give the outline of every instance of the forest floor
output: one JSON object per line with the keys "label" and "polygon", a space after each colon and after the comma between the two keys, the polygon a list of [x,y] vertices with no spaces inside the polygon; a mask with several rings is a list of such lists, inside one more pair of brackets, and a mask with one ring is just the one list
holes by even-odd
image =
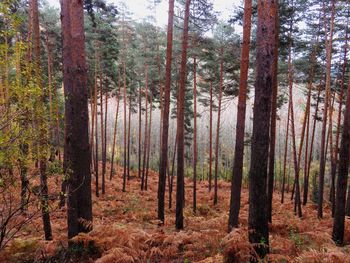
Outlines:
{"label": "forest floor", "polygon": [[[241,204],[240,227],[228,234],[227,229],[230,188],[230,182],[219,181],[219,196],[218,205],[213,206],[213,193],[208,193],[208,182],[198,182],[197,198],[197,213],[193,215],[192,206],[192,181],[186,178],[186,206],[184,211],[185,221],[185,229],[181,231],[175,231],[175,203],[173,203],[172,209],[166,209],[166,220],[164,226],[159,226],[157,219],[157,198],[158,176],[155,172],[150,172],[147,191],[140,192],[140,181],[137,177],[136,172],[132,172],[132,179],[127,182],[127,190],[124,194],[121,190],[122,180],[122,168],[118,167],[117,172],[112,181],[106,180],[106,194],[97,198],[93,193],[93,229],[90,233],[78,235],[74,240],[83,242],[85,247],[68,248],[67,242],[66,209],[57,209],[51,213],[51,217],[53,232],[53,241],[43,241],[43,235],[41,218],[37,217],[27,225],[0,255],[0,262],[95,262],[102,263],[113,262],[117,263],[148,262],[225,262],[226,255],[231,254],[231,262],[248,262],[253,250],[247,239],[248,197],[248,189],[243,189]],[[273,205],[273,221],[270,225],[270,255],[260,262],[350,262],[350,246],[337,247],[331,239],[332,221],[328,205],[325,206],[324,216],[322,220],[317,219],[316,205],[311,202],[303,208],[303,218],[299,219],[293,212],[293,205],[290,199],[290,194],[286,194],[286,204],[280,204],[280,194],[275,191]],[[347,218],[345,243],[350,244],[350,222]],[[166,194],[166,204],[168,204],[168,194]],[[172,197],[175,202],[175,190]]]}

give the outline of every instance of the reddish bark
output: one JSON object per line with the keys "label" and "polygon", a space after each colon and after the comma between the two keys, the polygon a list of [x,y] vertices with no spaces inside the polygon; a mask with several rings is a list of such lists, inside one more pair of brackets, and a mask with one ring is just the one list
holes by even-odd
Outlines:
{"label": "reddish bark", "polygon": [[178,147],[177,152],[177,180],[176,203],[176,220],[175,224],[177,229],[183,229],[184,225],[183,224],[184,192],[184,132],[184,124],[185,107],[184,103],[185,97],[186,75],[187,54],[188,42],[189,18],[190,4],[191,0],[186,0],[185,7],[184,23],[182,43],[181,63],[180,72],[180,77],[178,93],[177,118]]}

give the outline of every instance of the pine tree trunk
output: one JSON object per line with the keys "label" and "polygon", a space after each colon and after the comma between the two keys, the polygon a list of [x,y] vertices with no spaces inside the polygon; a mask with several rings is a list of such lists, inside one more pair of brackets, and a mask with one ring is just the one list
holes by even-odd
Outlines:
{"label": "pine tree trunk", "polygon": [[144,136],[144,143],[143,164],[142,171],[141,186],[141,190],[143,191],[145,187],[145,182],[146,168],[147,152],[148,144],[147,146],[148,138],[148,99],[148,65],[145,65],[145,98],[146,102],[145,111],[145,117]]}
{"label": "pine tree trunk", "polygon": [[326,140],[327,121],[329,102],[330,95],[331,75],[332,52],[333,30],[334,26],[335,6],[335,0],[332,0],[332,15],[330,25],[329,37],[326,38],[326,90],[325,101],[322,126],[321,145],[320,154],[319,180],[318,193],[318,218],[323,218],[323,199],[324,185],[325,165],[326,159],[325,161],[326,152],[325,148]]}
{"label": "pine tree trunk", "polygon": [[123,91],[124,111],[124,155],[123,174],[123,184],[122,191],[124,192],[126,191],[126,187],[127,167],[127,115],[126,117],[127,112],[126,107],[127,109],[127,104],[126,85],[126,71],[125,58],[124,56],[123,67]]}
{"label": "pine tree trunk", "polygon": [[102,178],[101,185],[102,195],[105,194],[105,158],[104,160],[105,153],[104,155],[105,150],[104,145],[105,147],[104,138],[104,120],[103,97],[103,77],[101,72],[100,81],[100,125],[101,145],[101,153],[102,165],[102,169],[101,180]]}
{"label": "pine tree trunk", "polygon": [[96,117],[95,118],[95,162],[95,191],[96,197],[99,197],[99,160],[98,151],[99,147],[98,132],[98,93],[97,74],[97,69],[96,67],[95,76],[95,83],[94,96]]}
{"label": "pine tree trunk", "polygon": [[[38,155],[40,170],[40,197],[43,225],[45,240],[52,240],[52,232],[51,227],[49,210],[48,203],[48,195],[47,176],[46,172],[47,164],[47,145],[49,141],[49,135],[46,126],[45,109],[42,105],[38,107],[45,112],[39,112],[40,116],[36,116],[36,124],[38,127],[40,136],[39,143],[39,157]],[[40,45],[40,32],[39,19],[38,0],[31,0],[30,3],[32,10],[33,41],[34,51],[34,67],[35,77],[38,85],[41,89],[41,103],[46,103],[46,93],[42,83],[40,79],[41,72]]]}
{"label": "pine tree trunk", "polygon": [[262,1],[264,0],[258,0],[258,7],[257,46],[255,95],[254,104],[253,129],[251,149],[251,165],[249,175],[249,215],[248,219],[249,241],[254,244],[255,250],[259,256],[263,258],[269,251],[269,241],[267,209],[267,196],[266,192],[269,143],[269,138],[271,105],[271,101],[273,86],[273,72],[276,26],[275,27],[277,10],[276,3],[274,0]]}
{"label": "pine tree trunk", "polygon": [[129,101],[128,118],[128,124],[127,147],[127,180],[130,180],[130,151],[131,139],[130,141],[131,135],[131,115],[132,111],[131,100],[131,96],[130,94]]}
{"label": "pine tree trunk", "polygon": [[152,123],[152,115],[153,107],[152,98],[153,100],[152,92],[150,92],[150,112],[149,125],[148,137],[147,135],[148,140],[147,145],[148,145],[147,152],[146,171],[145,180],[145,190],[147,191],[148,186],[148,182],[149,166],[150,153],[151,145],[151,141]]}
{"label": "pine tree trunk", "polygon": [[303,203],[303,205],[306,205],[308,199],[309,179],[310,171],[312,160],[314,142],[316,127],[317,120],[318,116],[318,112],[320,97],[321,89],[321,85],[319,85],[318,88],[318,92],[316,104],[315,108],[315,112],[313,126],[310,145],[310,150],[308,159],[308,163],[306,177],[306,181],[304,184]]}
{"label": "pine tree trunk", "polygon": [[65,105],[65,150],[66,170],[69,174],[68,181],[68,238],[72,238],[80,232],[86,232],[91,230],[92,220],[91,181],[90,166],[90,159],[91,157],[89,145],[88,127],[88,103],[87,80],[87,67],[85,57],[84,26],[84,18],[83,5],[82,1],[74,0],[61,0],[61,13],[63,44],[63,72],[65,95],[66,100]]}
{"label": "pine tree trunk", "polygon": [[212,85],[212,81],[210,81],[210,111],[209,136],[209,178],[208,176],[209,184],[209,192],[211,191],[212,185],[212,131],[213,109],[213,94],[212,89],[213,89]]}
{"label": "pine tree trunk", "polygon": [[104,145],[103,150],[104,148],[103,155],[103,163],[102,182],[102,194],[105,194],[105,183],[106,171],[107,153],[107,126],[108,108],[108,85],[107,76],[105,76],[105,86],[106,84],[105,91],[105,99],[104,122],[104,139],[103,143]]}
{"label": "pine tree trunk", "polygon": [[243,21],[244,25],[243,30],[243,39],[241,57],[239,88],[237,112],[236,135],[235,152],[234,156],[231,183],[230,214],[229,212],[228,229],[229,231],[238,226],[239,211],[241,207],[241,194],[243,171],[244,142],[245,126],[245,122],[247,93],[248,81],[249,59],[250,38],[252,15],[252,0],[244,0],[244,16]]}
{"label": "pine tree trunk", "polygon": [[[169,6],[167,32],[167,42],[165,74],[164,99],[162,120],[161,145],[161,150],[159,170],[158,191],[158,219],[164,223],[165,215],[164,216],[165,202],[166,173],[168,158],[168,144],[169,122],[170,102],[171,80],[171,67],[172,59],[173,37],[173,27],[174,5],[174,0],[169,0]],[[172,192],[171,185],[169,185],[169,210],[171,207],[171,202]],[[169,172],[168,174],[169,178],[170,176]]]}
{"label": "pine tree trunk", "polygon": [[278,85],[278,52],[279,44],[278,46],[279,38],[279,19],[277,11],[276,20],[276,24],[275,45],[273,71],[273,86],[271,106],[270,141],[269,150],[268,173],[267,191],[268,205],[268,218],[269,222],[272,222],[272,205],[274,185],[275,163],[275,154],[276,132],[277,105]]}
{"label": "pine tree trunk", "polygon": [[111,161],[110,179],[111,181],[114,173],[114,165],[115,151],[117,135],[118,123],[119,108],[120,100],[119,95],[120,97],[120,91],[121,87],[120,82],[120,77],[118,74],[118,90],[116,96],[117,103],[115,116],[115,120],[113,136],[112,152]]}
{"label": "pine tree trunk", "polygon": [[349,81],[347,98],[345,111],[343,128],[342,135],[339,158],[338,170],[338,174],[336,194],[336,201],[333,227],[332,238],[338,245],[342,245],[344,240],[345,214],[346,193],[349,163],[350,139],[350,81]]}
{"label": "pine tree trunk", "polygon": [[[214,205],[216,205],[218,201],[218,187],[217,183],[218,179],[218,173],[219,153],[220,131],[221,111],[222,98],[223,80],[223,60],[221,57],[220,66],[220,79],[219,88],[218,107],[218,112],[217,125],[216,136],[215,155],[215,168],[214,187]],[[223,53],[223,49],[222,47],[220,52],[222,58]]]}
{"label": "pine tree trunk", "polygon": [[142,148],[142,88],[140,85],[139,89],[139,93],[138,97],[139,107],[138,112],[139,110],[138,132],[138,178],[141,178],[141,166]]}
{"label": "pine tree trunk", "polygon": [[[288,149],[289,143],[288,145],[289,135],[290,117],[290,101],[288,104],[287,124],[286,131],[285,143],[284,154],[283,171],[282,183],[281,196],[281,202],[283,205],[284,201],[285,183],[286,176],[286,172],[287,156]],[[288,182],[289,184],[289,179]]]}
{"label": "pine tree trunk", "polygon": [[178,135],[177,158],[177,175],[176,208],[176,222],[175,220],[176,229],[183,229],[184,227],[183,221],[184,195],[184,138],[185,140],[184,131],[185,125],[184,121],[185,115],[185,106],[184,102],[185,98],[186,74],[187,53],[188,43],[189,18],[190,4],[191,0],[186,0],[185,6],[184,23],[182,43],[181,63],[180,72],[180,78],[178,94],[177,113],[177,131]]}
{"label": "pine tree trunk", "polygon": [[196,57],[194,57],[193,62],[193,70],[194,80],[193,93],[194,113],[194,120],[193,139],[193,211],[195,215],[196,213],[196,205],[197,177],[197,62]]}

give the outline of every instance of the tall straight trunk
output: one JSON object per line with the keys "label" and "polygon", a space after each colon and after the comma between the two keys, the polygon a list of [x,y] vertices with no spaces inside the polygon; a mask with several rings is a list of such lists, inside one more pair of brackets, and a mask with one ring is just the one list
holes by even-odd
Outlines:
{"label": "tall straight trunk", "polygon": [[[326,151],[325,151],[327,123],[328,110],[329,104],[330,93],[331,77],[332,50],[333,33],[335,12],[335,0],[332,0],[332,13],[331,17],[330,26],[329,37],[326,38],[326,93],[325,98],[323,118],[322,127],[321,144],[320,155],[319,178],[318,193],[318,218],[323,218],[323,198],[324,186],[325,164],[326,160],[325,159]],[[325,28],[327,27],[325,20]]]}
{"label": "tall straight trunk", "polygon": [[146,169],[145,180],[145,190],[147,191],[148,186],[148,182],[149,166],[150,153],[151,145],[151,141],[152,123],[152,115],[153,107],[152,98],[153,100],[152,92],[150,92],[150,113],[149,122],[148,137],[147,135],[148,140],[147,145],[148,145],[147,152]]}
{"label": "tall straight trunk", "polygon": [[103,169],[102,176],[102,194],[105,194],[105,183],[106,171],[107,153],[107,127],[108,109],[108,85],[107,76],[105,76],[105,99],[104,122],[104,139],[103,143],[104,145],[103,150],[104,148],[103,157],[103,164],[102,171]]}
{"label": "tall straight trunk", "polygon": [[126,117],[127,112],[126,107],[127,109],[127,103],[126,84],[126,71],[125,58],[124,56],[123,67],[123,91],[124,111],[124,155],[123,174],[123,186],[122,191],[125,192],[126,190],[126,184],[127,170],[126,172],[127,166],[127,115]]}
{"label": "tall straight trunk", "polygon": [[184,131],[185,125],[184,121],[185,115],[185,106],[184,102],[185,98],[186,74],[187,55],[188,41],[189,19],[190,4],[191,0],[186,0],[185,6],[184,23],[182,42],[181,64],[180,71],[180,79],[178,92],[177,113],[177,130],[178,136],[177,163],[177,175],[176,208],[176,222],[175,220],[176,229],[183,229],[183,219],[184,197],[184,138],[185,140]]}
{"label": "tall straight trunk", "polygon": [[[303,205],[305,205],[304,202],[306,202],[307,198],[307,190],[309,181],[307,172],[308,168],[308,158],[309,138],[310,118],[311,108],[311,104],[312,86],[314,79],[315,70],[316,56],[318,50],[319,38],[319,31],[317,34],[317,39],[314,45],[313,51],[312,51],[310,59],[310,67],[308,81],[308,89],[306,106],[303,124],[302,131],[302,141],[304,138],[305,128],[306,130],[306,143],[305,147],[304,168],[304,184],[303,201]],[[300,145],[299,154],[299,169],[301,166],[301,160],[302,144]]]}
{"label": "tall straight trunk", "polygon": [[[295,190],[295,194],[294,211],[300,217],[302,216],[301,203],[300,197],[299,174],[299,169],[300,161],[299,156],[301,155],[297,153],[296,137],[294,117],[293,91],[293,82],[294,76],[292,60],[292,42],[290,39],[288,50],[288,71],[289,93],[290,112],[291,124],[291,129],[293,154],[294,170],[294,180],[292,197],[293,199],[294,188]],[[292,37],[293,25],[293,19],[290,24],[289,33],[289,39],[293,38]],[[303,142],[303,134],[302,136],[299,151],[300,152]],[[292,3],[293,6],[293,0]]]}
{"label": "tall straight trunk", "polygon": [[270,135],[269,155],[268,168],[267,194],[268,202],[268,218],[269,222],[272,222],[272,204],[274,185],[275,161],[275,154],[276,132],[277,105],[278,85],[278,52],[279,44],[278,46],[279,38],[279,22],[278,11],[276,17],[276,22],[275,27],[276,25],[275,44],[274,56],[273,73],[273,85],[271,106]]}
{"label": "tall straight trunk", "polygon": [[338,173],[337,185],[336,194],[336,201],[334,217],[333,229],[332,234],[332,238],[338,245],[342,245],[344,240],[345,214],[346,193],[349,163],[350,139],[350,81],[349,81],[347,97],[344,120],[341,143],[339,156]]}
{"label": "tall straight trunk", "polygon": [[63,74],[65,94],[65,126],[66,130],[65,139],[65,152],[66,170],[69,174],[68,181],[68,238],[72,238],[80,232],[86,232],[91,230],[92,222],[91,178],[90,169],[90,153],[88,132],[89,128],[88,121],[88,103],[87,80],[87,69],[85,55],[83,2],[78,0],[61,0],[61,14],[63,45]]}
{"label": "tall straight trunk", "polygon": [[112,153],[111,160],[110,181],[112,179],[114,171],[114,163],[115,151],[117,135],[118,121],[119,110],[120,100],[119,96],[120,96],[121,83],[120,82],[120,77],[118,74],[118,90],[116,96],[117,104],[115,116],[114,130],[113,135]]}
{"label": "tall straight trunk", "polygon": [[193,209],[194,215],[196,212],[196,203],[197,197],[196,199],[197,183],[197,61],[195,56],[193,59],[193,73],[194,77],[193,84],[193,93],[194,113],[194,118],[193,139]]}
{"label": "tall straight trunk", "polygon": [[223,80],[223,57],[222,59],[223,53],[223,48],[221,48],[220,54],[221,52],[220,69],[220,80],[219,87],[218,108],[218,113],[217,124],[216,135],[215,156],[215,167],[214,188],[214,205],[216,205],[218,201],[218,187],[217,183],[218,179],[218,173],[219,153],[220,131],[221,111],[222,98]]}
{"label": "tall straight trunk", "polygon": [[96,67],[95,76],[95,80],[94,97],[96,117],[95,118],[95,168],[95,193],[96,197],[99,197],[99,160],[98,151],[99,147],[98,130],[98,93],[97,74],[97,69]]}
{"label": "tall straight trunk", "polygon": [[[334,153],[334,169],[332,169],[332,178],[335,178],[338,164],[339,146],[339,142],[341,126],[341,119],[343,102],[344,90],[344,86],[346,70],[347,58],[348,35],[348,20],[347,22],[347,26],[345,30],[345,38],[344,53],[342,69],[342,74],[340,86],[339,102],[338,111],[337,121],[336,132],[335,144]],[[335,212],[335,205],[332,206],[332,211]],[[335,188],[334,191],[334,200],[333,204],[335,204]]]}
{"label": "tall straight trunk", "polygon": [[105,136],[104,129],[104,118],[103,99],[103,77],[101,72],[100,81],[100,126],[101,146],[101,152],[102,166],[102,170],[101,177],[102,181],[101,182],[102,194],[105,194],[105,158],[104,160],[105,153],[104,155],[105,150],[104,145],[105,147],[104,138],[104,134]]}
{"label": "tall straight trunk", "polygon": [[141,166],[142,148],[142,88],[140,84],[139,88],[138,101],[139,105],[138,105],[139,107],[138,112],[139,110],[138,119],[138,178],[141,178]]}
{"label": "tall straight trunk", "polygon": [[212,131],[213,109],[213,90],[212,81],[210,81],[210,111],[209,130],[209,178],[208,176],[209,184],[209,192],[211,191],[212,185]]}
{"label": "tall straight trunk", "polygon": [[332,218],[334,216],[334,212],[335,206],[334,208],[335,202],[335,180],[336,168],[334,152],[333,133],[333,115],[335,98],[335,94],[331,94],[330,97],[331,102],[329,110],[329,125],[328,129],[330,145],[329,148],[330,157],[331,169],[331,182],[330,189],[329,200],[331,203]]}
{"label": "tall straight trunk", "polygon": [[316,125],[318,117],[318,113],[320,97],[321,89],[321,85],[319,85],[318,88],[318,92],[316,104],[315,109],[314,119],[312,131],[310,146],[310,150],[309,154],[308,161],[306,176],[306,181],[304,184],[303,201],[303,205],[306,205],[308,198],[309,181],[310,169],[311,167],[314,144],[315,133],[316,129]]}
{"label": "tall straight trunk", "polygon": [[174,179],[175,163],[175,159],[177,151],[177,147],[178,135],[177,130],[176,133],[174,145],[174,150],[172,160],[172,164],[171,177],[169,173],[170,178],[169,191],[169,209],[173,208],[172,207],[172,197],[173,187]]}
{"label": "tall straight trunk", "polygon": [[267,196],[266,192],[269,143],[269,138],[271,105],[271,101],[273,85],[273,71],[276,27],[277,3],[273,0],[258,0],[257,46],[255,94],[253,116],[253,129],[251,149],[251,165],[249,175],[249,214],[248,219],[249,241],[255,245],[255,250],[259,256],[263,258],[269,252],[269,238],[267,208]]}
{"label": "tall straight trunk", "polygon": [[[283,205],[284,201],[285,185],[286,173],[287,155],[288,149],[289,143],[288,145],[289,137],[290,117],[290,101],[289,101],[288,105],[287,124],[286,131],[285,144],[284,153],[283,170],[282,184],[281,195],[281,202]],[[288,182],[289,184],[289,181]]]}
{"label": "tall straight trunk", "polygon": [[90,127],[91,127],[89,132],[90,140],[91,158],[91,171],[93,171],[95,170],[94,165],[95,167],[95,155],[93,150],[94,148],[94,139],[95,121],[95,114],[94,96],[94,92],[95,84],[90,90],[90,108],[91,116],[90,120],[91,124]]}
{"label": "tall straight trunk", "polygon": [[141,186],[141,190],[144,190],[145,186],[145,182],[146,168],[147,153],[148,131],[148,90],[148,66],[146,63],[145,68],[145,98],[146,102],[145,111],[145,117],[144,136],[144,143],[143,164],[142,171]]}
{"label": "tall straight trunk", "polygon": [[[50,218],[48,200],[48,192],[46,168],[47,168],[47,151],[46,146],[49,140],[49,135],[47,131],[46,125],[45,112],[40,112],[41,116],[35,116],[40,135],[38,157],[39,158],[40,174],[40,197],[44,234],[46,240],[52,240],[52,234]],[[40,44],[40,32],[39,19],[38,0],[31,0],[30,4],[32,8],[32,22],[33,30],[34,62],[34,67],[35,77],[37,80],[37,84],[41,89],[41,103],[44,105],[46,102],[46,93],[41,82],[40,77],[41,73]],[[39,106],[41,110],[45,110],[44,106]]]}
{"label": "tall straight trunk", "polygon": [[[165,75],[164,98],[163,111],[162,122],[161,145],[161,152],[159,169],[158,192],[158,219],[164,223],[165,215],[164,217],[165,201],[166,173],[168,158],[168,144],[169,122],[170,102],[171,80],[171,68],[172,58],[173,36],[173,27],[174,5],[174,0],[169,0],[169,6],[167,32],[167,39],[166,62]],[[171,206],[171,199],[172,191],[169,184],[169,209]],[[170,176],[170,174],[167,175]]]}
{"label": "tall straight trunk", "polygon": [[131,136],[131,115],[132,111],[131,100],[131,96],[130,94],[129,101],[128,118],[128,127],[127,144],[127,179],[130,180],[130,154]]}

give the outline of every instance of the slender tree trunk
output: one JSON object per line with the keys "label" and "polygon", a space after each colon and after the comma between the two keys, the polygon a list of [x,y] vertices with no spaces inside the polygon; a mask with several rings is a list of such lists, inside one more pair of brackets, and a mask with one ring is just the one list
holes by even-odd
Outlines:
{"label": "slender tree trunk", "polygon": [[123,175],[123,186],[122,191],[125,192],[126,190],[126,184],[127,170],[126,172],[127,166],[127,114],[127,109],[126,111],[127,106],[127,102],[126,85],[126,68],[125,61],[123,61],[123,91],[124,109],[124,163],[123,168],[124,166]]}
{"label": "slender tree trunk", "polygon": [[[287,123],[286,132],[285,143],[284,154],[283,171],[282,183],[281,196],[281,202],[283,205],[284,201],[285,183],[286,176],[286,172],[287,156],[288,148],[289,144],[288,143],[289,139],[289,135],[290,117],[290,102],[289,100],[288,106]],[[289,179],[288,182],[289,184]]]}
{"label": "slender tree trunk", "polygon": [[[39,131],[40,136],[38,156],[40,169],[40,196],[43,225],[45,237],[46,240],[52,240],[52,234],[48,202],[48,195],[47,176],[46,172],[47,164],[47,151],[46,146],[49,140],[49,136],[46,125],[45,112],[39,112],[40,116],[35,116],[36,120]],[[39,19],[38,0],[31,0],[30,4],[32,8],[32,22],[33,30],[34,62],[35,77],[37,81],[37,85],[41,88],[41,103],[45,104],[46,100],[46,93],[41,82],[40,77],[41,73],[40,44],[40,32]],[[44,106],[39,106],[41,110],[45,111],[46,110]]]}
{"label": "slender tree trunk", "polygon": [[[344,53],[342,69],[342,76],[340,86],[339,102],[338,111],[337,121],[336,136],[335,140],[334,157],[334,166],[332,170],[332,178],[335,178],[338,164],[339,146],[339,142],[341,126],[341,119],[343,102],[344,90],[344,86],[346,70],[347,58],[348,35],[348,22],[347,20],[347,25],[345,31],[345,38]],[[335,188],[333,191],[334,195],[333,196],[332,211],[334,215],[335,212]]]}
{"label": "slender tree trunk", "polygon": [[272,204],[274,185],[275,163],[275,154],[276,132],[277,105],[278,85],[278,52],[279,44],[278,46],[279,38],[279,20],[278,13],[277,11],[276,20],[276,31],[275,38],[276,36],[275,43],[274,57],[273,72],[273,85],[271,107],[270,139],[269,152],[268,175],[267,187],[268,209],[267,207],[268,213],[268,218],[269,222],[272,222]]}
{"label": "slender tree trunk", "polygon": [[220,135],[220,131],[221,111],[222,98],[223,80],[223,57],[222,59],[223,53],[223,48],[221,48],[220,54],[221,52],[220,71],[220,79],[219,88],[218,107],[218,112],[217,125],[216,136],[215,155],[215,168],[214,187],[214,205],[216,205],[218,201],[218,187],[217,183],[218,179],[218,175],[219,151],[219,144],[220,140],[219,139]]}
{"label": "slender tree trunk", "polygon": [[128,127],[127,144],[127,180],[130,180],[130,154],[131,136],[131,115],[132,111],[131,100],[131,96],[130,94],[129,101],[128,118]]}
{"label": "slender tree trunk", "polygon": [[193,89],[194,117],[193,144],[193,211],[195,215],[196,213],[196,204],[197,196],[196,198],[197,190],[197,61],[195,56],[193,59],[193,66],[194,84]]}
{"label": "slender tree trunk", "polygon": [[341,144],[340,149],[338,170],[338,174],[336,194],[336,201],[333,227],[332,238],[338,245],[342,245],[344,240],[345,214],[346,193],[349,163],[350,141],[350,81],[349,81],[347,98],[344,119]]}
{"label": "slender tree trunk", "polygon": [[303,203],[303,205],[306,205],[308,197],[309,181],[310,170],[312,161],[313,150],[314,142],[316,127],[317,120],[318,116],[318,112],[320,97],[321,89],[321,85],[319,85],[318,88],[318,92],[316,104],[315,108],[315,112],[313,126],[310,145],[310,150],[308,159],[308,163],[306,177],[306,181],[304,184]]}
{"label": "slender tree trunk", "polygon": [[187,53],[188,43],[189,17],[190,4],[191,0],[186,0],[185,6],[184,23],[182,43],[181,65],[180,70],[180,78],[178,94],[177,113],[177,131],[178,135],[177,164],[177,180],[176,203],[176,220],[175,224],[177,229],[183,229],[184,225],[183,223],[184,193],[184,138],[185,140],[184,134],[185,122],[184,124],[185,112],[185,106],[184,102],[185,98],[186,74]]}
{"label": "slender tree trunk", "polygon": [[213,89],[212,85],[212,81],[210,81],[210,111],[209,136],[209,179],[208,177],[209,183],[209,192],[211,191],[212,185],[212,132],[213,108],[213,93],[212,89]]}
{"label": "slender tree trunk", "polygon": [[99,160],[98,151],[99,147],[98,132],[98,87],[97,78],[98,80],[97,73],[97,68],[96,66],[95,77],[95,88],[94,92],[95,110],[96,114],[95,123],[95,165],[95,191],[96,197],[99,197]]}
{"label": "slender tree trunk", "polygon": [[[303,216],[302,215],[300,195],[299,176],[299,167],[300,161],[299,156],[297,152],[296,139],[295,125],[294,118],[293,92],[293,81],[294,75],[292,61],[292,42],[290,41],[288,50],[288,72],[289,92],[290,110],[291,124],[292,146],[293,150],[294,172],[295,175],[293,187],[293,193],[294,191],[296,192],[295,197],[295,201],[294,212],[297,212],[299,217]],[[291,21],[289,35],[290,40],[292,36],[293,25],[293,21]],[[301,139],[299,151],[301,150],[303,142],[303,134]]]}
{"label": "slender tree trunk", "polygon": [[251,165],[249,175],[249,214],[248,219],[249,241],[254,244],[255,251],[262,258],[269,252],[269,241],[267,209],[267,196],[266,192],[269,143],[269,139],[271,104],[273,85],[272,81],[273,77],[273,71],[276,27],[277,3],[273,0],[266,0],[268,1],[258,0],[258,7],[257,45],[255,96],[254,103],[253,131],[251,149]]}
{"label": "slender tree trunk", "polygon": [[66,100],[65,105],[65,126],[66,130],[65,139],[65,158],[68,175],[68,238],[72,238],[80,232],[86,232],[91,230],[92,222],[91,178],[90,169],[90,160],[91,156],[90,152],[88,131],[89,127],[88,122],[88,103],[87,80],[87,69],[85,57],[84,26],[84,22],[83,2],[76,0],[61,0],[61,13],[63,44],[63,72],[65,95]]}
{"label": "slender tree trunk", "polygon": [[[330,94],[331,74],[332,52],[333,30],[334,26],[335,8],[335,0],[332,0],[332,12],[330,24],[329,38],[326,38],[326,92],[324,109],[322,127],[321,145],[320,154],[319,182],[318,193],[318,218],[323,218],[323,198],[324,186],[325,164],[325,157],[326,153],[325,150],[327,122],[328,111]],[[325,22],[325,28],[326,26],[326,20]]]}
{"label": "slender tree trunk", "polygon": [[105,183],[106,171],[107,153],[107,126],[108,108],[108,85],[107,76],[105,76],[106,81],[105,82],[105,99],[104,122],[104,134],[103,139],[104,137],[103,146],[103,164],[102,171],[103,169],[102,176],[102,194],[105,194]]}
{"label": "slender tree trunk", "polygon": [[139,111],[138,132],[138,178],[141,178],[141,166],[142,148],[142,89],[140,84],[139,91],[139,96],[138,100],[139,104]]}
{"label": "slender tree trunk", "polygon": [[174,179],[175,163],[175,159],[177,151],[178,134],[176,130],[176,135],[174,145],[174,149],[172,161],[172,168],[170,181],[169,190],[169,209],[173,208],[172,207],[172,199],[173,185]]}
{"label": "slender tree trunk", "polygon": [[105,150],[104,145],[105,147],[104,138],[104,118],[103,99],[103,77],[101,72],[100,81],[100,125],[101,145],[101,150],[102,168],[102,172],[101,177],[102,181],[101,182],[102,194],[105,194],[105,158],[104,160],[105,153],[104,155]]}
{"label": "slender tree trunk", "polygon": [[145,98],[146,102],[145,111],[145,117],[144,136],[144,143],[143,164],[142,171],[141,186],[141,190],[144,190],[145,186],[145,182],[146,166],[147,153],[148,131],[148,88],[148,65],[145,65],[145,77],[146,81],[145,86]]}
{"label": "slender tree trunk", "polygon": [[114,165],[115,151],[117,135],[118,121],[119,108],[120,100],[119,96],[120,96],[121,83],[120,82],[120,77],[118,74],[118,90],[116,96],[117,104],[115,116],[114,130],[113,135],[112,153],[111,160],[110,181],[112,179],[114,172]]}
{"label": "slender tree trunk", "polygon": [[152,115],[153,107],[152,98],[153,100],[152,92],[150,92],[150,112],[149,125],[148,137],[147,135],[148,140],[147,145],[148,145],[147,152],[146,171],[145,180],[145,190],[147,191],[148,186],[148,182],[149,166],[150,153],[151,145],[151,141],[152,123]]}

